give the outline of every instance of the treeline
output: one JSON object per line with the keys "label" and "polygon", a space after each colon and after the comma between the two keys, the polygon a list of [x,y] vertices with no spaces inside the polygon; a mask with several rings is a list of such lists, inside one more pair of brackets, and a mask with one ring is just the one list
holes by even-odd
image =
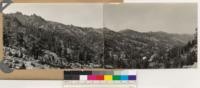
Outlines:
{"label": "treeline", "polygon": [[[140,41],[134,41],[136,40],[130,41],[133,40],[126,37],[128,36],[124,36],[118,33],[115,33],[111,31],[106,31],[104,32],[105,40],[105,50],[104,54],[106,59],[105,58],[105,63],[106,67],[111,68],[181,68],[194,65],[197,61],[197,39],[196,37],[192,40],[185,44],[180,45],[179,43],[174,43],[174,45],[170,43],[166,43],[170,40],[162,40],[166,38],[165,37],[159,41],[152,41],[151,38],[145,37],[146,38],[140,37],[135,36],[131,38],[135,38]],[[109,36],[109,35],[113,35],[114,36]],[[130,32],[131,31],[127,32],[130,33]],[[141,42],[144,41],[146,42]]]}
{"label": "treeline", "polygon": [[[90,31],[95,29],[78,27],[71,25],[61,25],[57,23],[47,22],[37,26],[31,25],[27,21],[27,24],[21,22],[16,18],[18,17],[13,17],[5,16],[4,18],[5,20],[4,25],[4,46],[7,47],[21,51],[21,53],[25,54],[27,57],[21,59],[27,60],[31,59],[30,58],[41,61],[41,63],[48,64],[58,67],[63,67],[63,68],[67,67],[70,63],[77,63],[83,65],[87,65],[91,63],[98,64],[102,64],[102,60],[101,60],[103,56],[102,52],[96,52],[100,50],[98,49],[94,49],[92,48],[96,45],[102,45],[98,43],[100,42],[89,42],[85,40],[89,40],[87,39],[83,39],[84,41],[83,41],[77,36],[68,31],[71,30],[77,31],[77,30],[81,32],[84,30],[85,34],[90,33]],[[91,36],[91,38],[86,36],[85,38],[89,38],[92,40],[98,41],[101,38],[98,38]],[[94,35],[98,37],[100,34],[96,35]],[[83,36],[79,33],[77,33],[81,35],[78,36]],[[88,46],[88,45],[92,45],[93,46]],[[68,28],[70,29],[65,29]],[[12,51],[7,51],[10,52]]]}
{"label": "treeline", "polygon": [[[63,68],[181,68],[185,66],[192,65],[197,61],[197,38],[191,41],[186,44],[181,42],[191,38],[189,37],[183,39],[182,35],[168,34],[163,32],[159,33],[142,33],[131,30],[122,32],[116,32],[106,28],[97,29],[93,28],[84,28],[71,25],[66,25],[54,22],[47,21],[36,15],[30,16],[26,16],[19,13],[14,14],[8,14],[4,15],[4,30],[3,37],[4,41],[3,43],[6,48],[5,52],[8,59],[15,58],[21,59],[15,63],[23,63],[30,62],[35,65],[49,65],[50,67]],[[18,67],[24,66],[23,64]]]}

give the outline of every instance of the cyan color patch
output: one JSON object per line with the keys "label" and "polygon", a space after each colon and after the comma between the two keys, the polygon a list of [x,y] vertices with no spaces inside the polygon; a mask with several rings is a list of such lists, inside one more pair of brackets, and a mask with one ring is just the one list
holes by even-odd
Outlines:
{"label": "cyan color patch", "polygon": [[128,78],[128,75],[121,75],[120,78],[122,80],[128,80],[129,76]]}

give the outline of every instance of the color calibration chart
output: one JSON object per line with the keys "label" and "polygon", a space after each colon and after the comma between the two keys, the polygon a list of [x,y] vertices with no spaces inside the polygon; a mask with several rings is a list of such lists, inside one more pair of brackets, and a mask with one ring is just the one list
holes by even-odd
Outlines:
{"label": "color calibration chart", "polygon": [[64,84],[64,88],[136,88],[136,79],[137,79],[136,75],[136,71],[132,70],[117,70],[115,71],[65,71],[64,73],[64,77],[65,81]]}

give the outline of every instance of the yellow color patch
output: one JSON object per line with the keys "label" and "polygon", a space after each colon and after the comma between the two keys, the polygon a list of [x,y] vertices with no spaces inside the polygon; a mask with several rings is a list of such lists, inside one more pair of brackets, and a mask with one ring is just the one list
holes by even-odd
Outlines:
{"label": "yellow color patch", "polygon": [[112,75],[104,75],[104,80],[112,80]]}

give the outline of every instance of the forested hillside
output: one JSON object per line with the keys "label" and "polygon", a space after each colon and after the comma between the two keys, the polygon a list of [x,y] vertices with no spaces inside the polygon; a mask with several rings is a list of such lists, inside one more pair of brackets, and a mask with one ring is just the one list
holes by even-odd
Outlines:
{"label": "forested hillside", "polygon": [[[71,25],[66,25],[55,22],[48,21],[36,15],[27,16],[22,14],[22,13],[17,12],[19,13],[12,14],[8,14],[4,15],[4,40],[5,52],[7,57],[5,58],[15,58],[22,59],[23,63],[26,63],[26,61],[33,61],[38,60],[37,64],[46,64],[50,66],[50,67],[73,68],[73,67],[78,68],[83,67],[80,65],[83,65],[88,68],[91,67],[96,67],[93,65],[94,63],[97,67],[101,67],[102,62],[101,60],[103,57],[103,35],[101,31],[101,29],[87,28],[83,28]],[[14,55],[18,53],[20,55]],[[9,53],[13,53],[14,54],[9,54]],[[16,52],[11,52],[14,51]]]}
{"label": "forested hillside", "polygon": [[[197,56],[190,55],[191,52],[188,50],[192,49],[190,48],[197,49],[196,44],[197,39],[194,39],[194,36],[185,34],[171,34],[163,32],[147,32],[143,33],[131,30],[124,30],[119,32],[115,32],[105,28],[104,31],[104,37],[105,43],[104,41],[105,47],[105,53],[104,51],[105,57],[105,64],[110,65],[114,68],[181,68],[186,65],[190,65],[194,64],[194,63],[197,58]],[[194,53],[196,52],[195,50]]]}
{"label": "forested hillside", "polygon": [[102,28],[80,27],[72,25],[67,25],[56,22],[46,20],[41,17],[34,14],[30,16],[18,12],[11,14],[4,14],[4,51],[5,57],[4,62],[12,68],[20,69],[45,68],[72,68],[70,69],[79,68],[179,68],[191,66],[197,62],[197,39],[193,35],[183,34],[173,34],[162,32],[139,32],[129,29],[124,30],[117,32],[107,28]]}

